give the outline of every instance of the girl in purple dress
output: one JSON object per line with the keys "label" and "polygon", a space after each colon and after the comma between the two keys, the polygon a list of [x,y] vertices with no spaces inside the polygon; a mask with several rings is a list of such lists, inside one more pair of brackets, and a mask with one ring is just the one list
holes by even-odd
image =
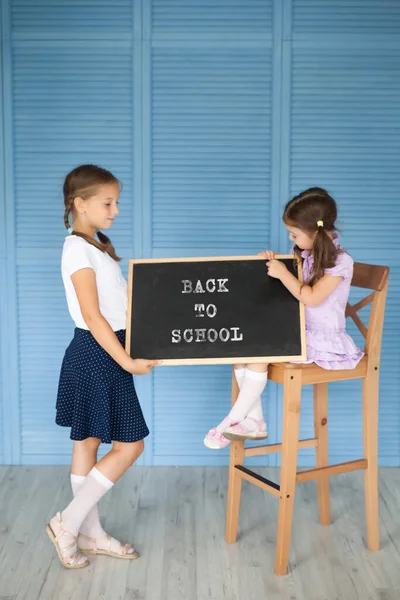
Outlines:
{"label": "girl in purple dress", "polygon": [[[279,279],[294,296],[305,305],[307,363],[313,363],[327,370],[354,369],[364,354],[345,331],[346,323],[345,313],[353,272],[353,258],[340,247],[335,226],[337,211],[335,200],[322,188],[310,188],[289,201],[284,210],[283,220],[294,246],[294,254],[302,260],[304,284],[289,272],[284,263],[275,259],[276,252],[268,251],[261,253],[267,260],[268,276]],[[235,374],[240,391],[236,402],[231,411],[219,425],[209,431],[204,440],[205,445],[212,449],[221,449],[229,444],[230,440],[263,439],[267,438],[267,428],[262,412],[261,395],[267,383],[268,364],[235,365]]]}

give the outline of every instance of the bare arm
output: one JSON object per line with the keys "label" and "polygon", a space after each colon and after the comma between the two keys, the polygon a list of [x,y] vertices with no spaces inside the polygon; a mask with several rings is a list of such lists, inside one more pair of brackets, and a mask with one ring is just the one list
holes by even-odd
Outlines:
{"label": "bare arm", "polygon": [[284,263],[276,259],[272,259],[267,262],[268,274],[272,277],[279,279],[295,298],[307,306],[312,307],[318,306],[321,303],[334,291],[343,279],[343,276],[336,276],[325,274],[315,285],[311,286],[301,283],[293,274],[289,272]]}
{"label": "bare arm", "polygon": [[305,285],[301,286],[301,282],[292,274],[286,269],[283,273],[280,279],[285,286],[296,298],[305,305],[311,307],[317,306],[321,303],[336,289],[343,279],[341,276],[334,276],[326,274],[313,286]]}
{"label": "bare arm", "polygon": [[131,373],[138,374],[145,374],[151,371],[152,367],[160,363],[159,361],[155,361],[140,359],[133,360],[120,343],[117,337],[108,322],[100,312],[96,281],[96,275],[94,270],[90,268],[85,268],[79,270],[72,274],[71,279],[75,289],[83,318],[93,336],[105,351],[125,370]]}

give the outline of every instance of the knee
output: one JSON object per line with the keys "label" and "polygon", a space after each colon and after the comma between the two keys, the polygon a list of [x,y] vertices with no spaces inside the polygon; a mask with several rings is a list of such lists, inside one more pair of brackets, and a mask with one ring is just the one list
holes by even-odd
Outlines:
{"label": "knee", "polygon": [[85,450],[92,451],[97,451],[102,441],[98,438],[90,437],[80,441],[75,441],[74,444],[75,446]]}
{"label": "knee", "polygon": [[114,442],[113,449],[119,453],[123,461],[128,464],[133,464],[140,456],[144,450],[144,440],[139,440],[139,441],[131,443]]}
{"label": "knee", "polygon": [[135,443],[135,453],[136,459],[140,457],[144,450],[144,440],[141,440]]}
{"label": "knee", "polygon": [[264,373],[268,372],[268,366],[270,365],[264,363],[260,364],[256,363],[257,364],[251,364],[247,365],[248,370],[259,373]]}

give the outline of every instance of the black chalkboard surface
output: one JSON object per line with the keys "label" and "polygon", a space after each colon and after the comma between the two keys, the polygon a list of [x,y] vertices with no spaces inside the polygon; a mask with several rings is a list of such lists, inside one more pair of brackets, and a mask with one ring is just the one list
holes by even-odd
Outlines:
{"label": "black chalkboard surface", "polygon": [[[266,260],[258,256],[182,259],[129,260],[129,299],[126,349],[132,358],[162,359],[164,364],[207,364],[220,363],[299,361],[306,359],[305,341],[304,308],[279,281],[267,275]],[[298,277],[292,255],[283,255],[276,258],[284,261],[289,270]]]}

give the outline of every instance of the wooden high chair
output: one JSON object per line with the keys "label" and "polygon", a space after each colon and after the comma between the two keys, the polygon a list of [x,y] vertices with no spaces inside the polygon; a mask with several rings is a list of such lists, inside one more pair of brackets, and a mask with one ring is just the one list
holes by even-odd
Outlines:
{"label": "wooden high chair", "polygon": [[[374,291],[353,306],[347,305],[346,316],[351,316],[365,338],[365,356],[354,370],[327,371],[313,364],[273,363],[269,365],[268,373],[269,379],[283,385],[282,443],[245,448],[243,441],[232,442],[230,449],[229,481],[226,532],[226,542],[231,543],[236,542],[242,479],[252,483],[278,497],[279,503],[275,571],[276,575],[285,575],[287,570],[296,483],[317,479],[320,520],[323,525],[330,524],[329,476],[361,469],[365,469],[365,491],[368,545],[370,550],[379,550],[378,497],[378,405],[380,354],[389,269],[388,267],[355,263],[352,286]],[[364,457],[358,460],[328,466],[328,382],[349,380],[362,378],[362,401]],[[271,454],[281,452],[280,485],[268,480],[243,466],[245,457]],[[315,438],[299,440],[300,403],[302,385],[313,384],[314,414],[314,424]],[[316,448],[316,468],[297,472],[297,451],[304,448]],[[371,312],[367,329],[356,312],[372,302]],[[233,371],[232,376],[232,405],[237,400],[238,387]]]}

